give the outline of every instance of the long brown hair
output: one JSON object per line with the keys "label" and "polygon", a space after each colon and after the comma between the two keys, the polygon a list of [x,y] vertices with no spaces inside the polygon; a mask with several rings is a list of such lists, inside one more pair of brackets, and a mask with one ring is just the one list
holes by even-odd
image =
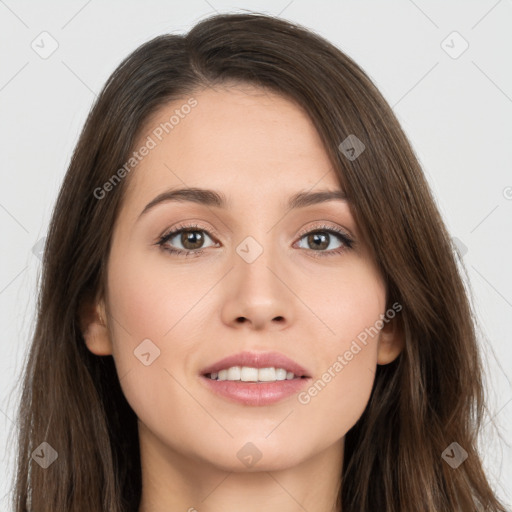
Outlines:
{"label": "long brown hair", "polygon": [[[324,143],[340,183],[353,205],[354,215],[367,237],[386,282],[389,304],[399,302],[406,346],[394,362],[377,368],[372,394],[362,417],[346,435],[343,475],[337,506],[345,512],[438,511],[505,511],[486,479],[476,445],[485,409],[482,369],[471,308],[449,236],[440,217],[416,157],[391,108],[363,70],[356,63],[329,42],[302,27],[277,18],[256,14],[217,14],[197,24],[187,35],[161,35],[137,48],[111,75],[91,110],[76,147],[55,206],[45,246],[35,332],[24,371],[22,395],[18,416],[18,458],[13,500],[16,512],[102,512],[136,512],[141,496],[141,474],[136,416],[122,393],[112,356],[98,357],[87,350],[80,328],[79,309],[83,301],[103,295],[112,230],[129,176],[122,180],[101,200],[96,193],[129,158],[144,122],[166,102],[191,95],[205,87],[232,82],[248,83],[266,88],[292,99],[310,115]],[[454,441],[469,454],[455,470],[441,456]],[[349,158],[338,146],[352,134],[366,146],[358,158]],[[50,460],[56,454],[58,459],[46,468],[37,463],[37,456]]]}

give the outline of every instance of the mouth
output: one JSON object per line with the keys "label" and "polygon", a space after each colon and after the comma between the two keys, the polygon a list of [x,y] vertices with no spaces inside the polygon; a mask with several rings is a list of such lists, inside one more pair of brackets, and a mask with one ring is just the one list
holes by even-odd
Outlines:
{"label": "mouth", "polygon": [[299,392],[311,379],[310,373],[293,360],[279,353],[258,353],[244,352],[223,359],[202,370],[201,375],[201,380],[208,389],[217,395],[232,401],[251,406],[257,406],[270,405]]}

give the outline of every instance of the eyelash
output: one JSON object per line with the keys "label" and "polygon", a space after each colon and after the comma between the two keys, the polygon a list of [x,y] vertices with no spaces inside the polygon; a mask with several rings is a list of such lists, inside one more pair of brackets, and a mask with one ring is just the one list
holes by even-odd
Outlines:
{"label": "eyelash", "polygon": [[[310,249],[306,249],[316,258],[337,255],[345,251],[353,248],[354,242],[345,232],[338,228],[331,226],[322,225],[304,232],[299,235],[299,240],[307,235],[319,232],[325,232],[336,235],[344,245],[340,248],[327,251],[317,251]],[[156,244],[162,247],[162,249],[172,254],[183,257],[196,257],[201,255],[205,249],[187,250],[177,249],[170,246],[165,246],[166,242],[182,232],[189,231],[200,231],[208,234],[209,237],[212,238],[207,230],[196,224],[178,225],[174,230],[173,230],[161,236]]]}

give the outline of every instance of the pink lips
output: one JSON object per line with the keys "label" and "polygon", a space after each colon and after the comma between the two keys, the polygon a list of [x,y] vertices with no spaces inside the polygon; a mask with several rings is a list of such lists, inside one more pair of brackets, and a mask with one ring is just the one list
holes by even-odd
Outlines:
{"label": "pink lips", "polygon": [[311,383],[312,378],[296,378],[289,380],[270,382],[219,381],[210,379],[209,377],[201,376],[200,380],[208,389],[221,396],[235,402],[250,406],[258,406],[271,405],[292,395],[298,393]]}
{"label": "pink lips", "polygon": [[205,375],[235,366],[242,366],[258,368],[266,368],[271,367],[284,369],[288,372],[292,372],[297,377],[310,377],[305,369],[297,363],[279,352],[267,352],[263,353],[249,352],[242,352],[225,358],[205,368],[201,371],[201,375]]}
{"label": "pink lips", "polygon": [[[274,352],[259,353],[243,352],[223,359],[201,370],[201,381],[211,391],[232,401],[251,406],[261,406],[273,404],[298,392],[310,383],[311,378],[308,372],[299,364],[282,354]],[[271,367],[284,369],[295,374],[295,379],[270,382],[219,381],[210,379],[208,375],[234,366],[261,368]]]}

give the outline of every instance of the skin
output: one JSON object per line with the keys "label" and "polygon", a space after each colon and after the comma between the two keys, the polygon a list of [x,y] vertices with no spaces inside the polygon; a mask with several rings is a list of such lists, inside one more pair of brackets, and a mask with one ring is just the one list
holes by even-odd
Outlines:
{"label": "skin", "polygon": [[[287,212],[284,201],[299,191],[340,190],[340,186],[318,134],[308,116],[298,106],[283,97],[248,86],[226,86],[194,93],[198,103],[132,171],[116,224],[108,263],[106,296],[98,298],[83,315],[85,341],[89,350],[98,356],[113,355],[123,392],[138,418],[143,481],[141,512],[172,510],[211,512],[260,511],[296,512],[299,505],[310,512],[332,512],[341,478],[345,434],[356,423],[368,403],[377,364],[386,364],[395,359],[403,348],[403,336],[395,321],[388,322],[307,404],[300,403],[296,394],[271,406],[246,406],[215,395],[200,382],[200,370],[224,357],[245,350],[282,352],[304,366],[316,382],[350,347],[354,339],[386,313],[386,288],[346,201],[332,201]],[[202,228],[204,253],[188,258],[167,253],[155,242],[183,221],[194,221]],[[180,187],[201,187],[222,191],[230,201],[227,209],[187,202],[163,202],[139,217],[145,206],[162,191]],[[329,247],[318,250],[301,232],[311,232],[323,224],[341,228],[355,240],[355,246],[338,254],[326,255],[344,244],[333,234],[327,234]],[[150,133],[185,103],[187,98],[162,107],[142,128],[138,148]],[[263,253],[250,265],[239,256],[235,249],[249,235],[263,247]],[[133,353],[146,338],[159,348],[161,354],[147,367]],[[261,452],[261,460],[247,468],[236,455],[250,441]],[[181,249],[202,245],[182,245],[179,234],[167,243]]]}

